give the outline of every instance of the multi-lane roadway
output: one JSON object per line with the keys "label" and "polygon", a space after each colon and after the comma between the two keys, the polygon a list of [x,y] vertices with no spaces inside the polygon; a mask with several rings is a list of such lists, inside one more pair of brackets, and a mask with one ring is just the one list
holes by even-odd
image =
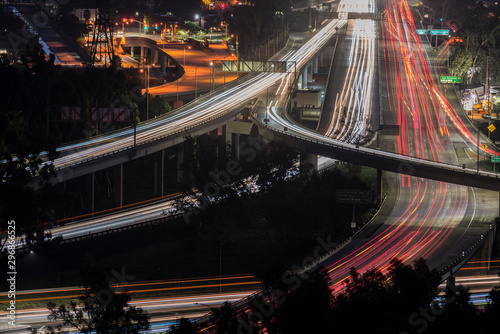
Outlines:
{"label": "multi-lane roadway", "polygon": [[[390,205],[385,207],[372,223],[373,227],[360,233],[351,243],[323,262],[332,279],[335,291],[341,291],[350,269],[354,267],[363,272],[373,267],[386,271],[392,258],[397,257],[407,263],[422,257],[426,258],[431,267],[445,271],[451,263],[456,263],[454,270],[476,251],[472,247],[484,238],[498,212],[498,195],[487,191],[404,175],[387,175],[391,191],[389,197]],[[403,156],[409,156],[457,165],[468,162],[454,149],[457,142],[477,147],[477,143],[442,93],[443,88],[436,83],[435,73],[431,73],[425,47],[416,33],[411,9],[405,1],[388,0],[386,4],[387,14],[381,23],[379,36],[382,94],[386,100],[383,104],[390,106],[382,110],[384,119],[396,118],[400,134],[396,137],[381,138],[383,150]],[[306,144],[308,140],[322,140],[318,134],[304,128],[287,118],[280,107],[280,102],[277,98],[269,108],[272,120],[266,126],[282,133],[285,126],[289,135],[295,138],[301,137]],[[334,130],[342,117],[350,117],[352,107],[344,108],[352,101],[348,95],[339,101],[345,105],[333,111],[330,126],[326,128],[325,135],[346,140],[355,129],[350,122],[345,122],[345,127],[352,130],[344,133]],[[352,61],[354,74],[349,71],[348,77],[368,77],[370,73],[367,68],[356,65],[359,61]],[[357,127],[362,128],[368,118],[357,118]],[[353,37],[353,48],[357,45]]]}

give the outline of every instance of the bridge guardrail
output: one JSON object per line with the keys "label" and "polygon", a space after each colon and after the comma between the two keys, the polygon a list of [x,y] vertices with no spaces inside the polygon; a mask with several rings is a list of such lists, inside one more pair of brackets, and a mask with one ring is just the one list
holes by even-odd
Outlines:
{"label": "bridge guardrail", "polygon": [[499,221],[500,217],[497,217],[493,223],[491,223],[487,232],[482,234],[476,242],[466,250],[462,251],[462,255],[457,258],[451,263],[443,269],[439,271],[442,277],[442,281],[444,281],[454,273],[472,258],[472,257],[494,230],[494,228]]}

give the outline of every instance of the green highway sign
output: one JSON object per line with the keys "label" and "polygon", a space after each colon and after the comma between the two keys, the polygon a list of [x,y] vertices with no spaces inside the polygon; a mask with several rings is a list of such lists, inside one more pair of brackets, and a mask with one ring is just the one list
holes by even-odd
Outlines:
{"label": "green highway sign", "polygon": [[421,35],[428,35],[426,34],[435,35],[449,35],[449,30],[443,29],[416,29],[416,34]]}
{"label": "green highway sign", "polygon": [[445,30],[433,29],[430,31],[431,35],[449,35],[449,30]]}
{"label": "green highway sign", "polygon": [[462,83],[462,77],[454,76],[441,76],[440,79],[440,83]]}
{"label": "green highway sign", "polygon": [[493,163],[500,162],[500,156],[492,156],[491,158],[491,162]]}

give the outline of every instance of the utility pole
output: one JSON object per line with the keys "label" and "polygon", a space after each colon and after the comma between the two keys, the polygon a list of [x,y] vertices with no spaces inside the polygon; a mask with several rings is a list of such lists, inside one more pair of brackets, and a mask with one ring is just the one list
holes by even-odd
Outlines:
{"label": "utility pole", "polygon": [[[489,79],[489,58],[487,55],[486,79],[486,85],[485,90],[487,105],[487,114],[490,115],[490,116],[488,119],[488,124],[491,125],[491,120],[490,105],[490,98]],[[490,140],[490,135],[491,131],[488,131],[488,137]]]}
{"label": "utility pole", "polygon": [[480,144],[480,134],[479,121],[477,127],[478,128],[477,149],[477,174],[479,174],[479,157],[480,153],[479,149],[481,145]]}

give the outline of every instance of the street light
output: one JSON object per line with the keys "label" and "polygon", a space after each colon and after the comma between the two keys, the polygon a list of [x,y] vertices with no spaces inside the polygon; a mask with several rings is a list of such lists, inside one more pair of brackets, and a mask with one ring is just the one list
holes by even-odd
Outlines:
{"label": "street light", "polygon": [[131,18],[128,20],[125,18],[124,17],[122,24],[122,31],[123,29],[123,22],[127,22],[128,25],[128,22],[134,22],[139,23],[139,36],[141,36],[141,33],[143,22],[135,20],[136,19]]}
{"label": "street light", "polygon": [[197,68],[201,66],[200,64],[200,66],[196,66],[195,69],[194,73],[195,71],[195,100],[197,97]]}
{"label": "street light", "polygon": [[207,307],[211,310],[209,311],[212,311],[212,307],[208,305],[201,303],[196,302],[193,304]]}
{"label": "street light", "polygon": [[213,90],[215,86],[215,82],[214,84],[215,78],[215,66],[214,62],[210,62],[209,64],[211,69],[210,78],[211,90]]}
{"label": "street light", "polygon": [[[151,65],[153,68],[155,65],[154,63],[150,65],[147,65],[147,82],[146,79],[146,73],[143,69],[140,70],[141,74],[144,71],[144,75],[146,92],[147,111],[147,115],[146,120],[150,119],[149,118],[149,102],[150,98],[149,94],[150,80],[150,69]],[[144,60],[145,62],[145,59]]]}

